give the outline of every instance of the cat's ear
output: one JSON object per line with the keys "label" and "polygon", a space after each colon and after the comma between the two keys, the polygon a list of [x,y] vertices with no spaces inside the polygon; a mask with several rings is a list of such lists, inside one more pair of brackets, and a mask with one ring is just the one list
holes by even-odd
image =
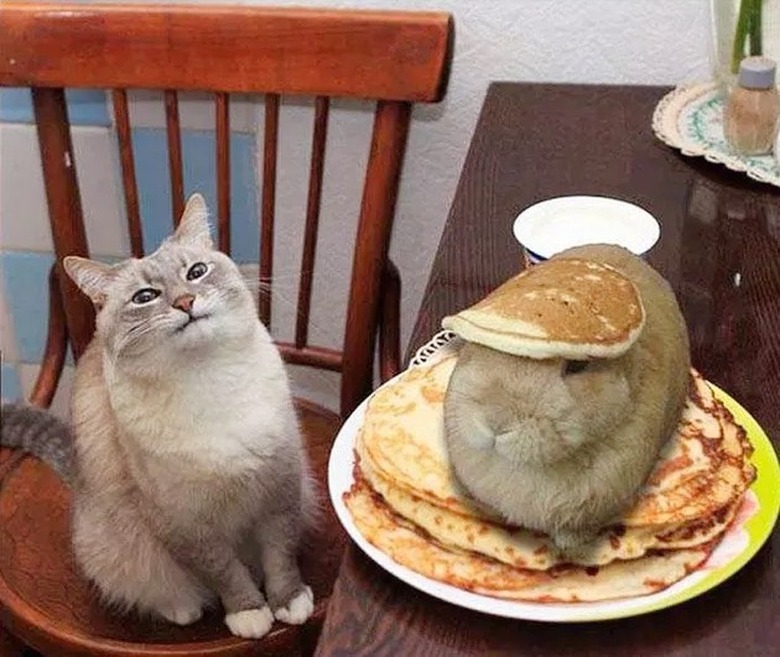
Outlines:
{"label": "cat's ear", "polygon": [[201,248],[209,249],[213,248],[208,219],[208,209],[204,197],[198,193],[194,193],[188,199],[179,225],[172,238],[174,242],[184,245],[189,245]]}
{"label": "cat's ear", "polygon": [[117,276],[116,270],[110,266],[96,261],[76,256],[69,256],[63,259],[63,265],[66,272],[81,290],[98,306],[102,306],[105,300],[107,287]]}

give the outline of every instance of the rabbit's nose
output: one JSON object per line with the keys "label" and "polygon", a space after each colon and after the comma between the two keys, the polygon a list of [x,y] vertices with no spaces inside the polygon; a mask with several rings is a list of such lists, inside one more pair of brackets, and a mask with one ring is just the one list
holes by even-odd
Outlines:
{"label": "rabbit's nose", "polygon": [[190,294],[185,294],[178,297],[172,302],[172,306],[188,314],[190,314],[195,297],[194,295]]}

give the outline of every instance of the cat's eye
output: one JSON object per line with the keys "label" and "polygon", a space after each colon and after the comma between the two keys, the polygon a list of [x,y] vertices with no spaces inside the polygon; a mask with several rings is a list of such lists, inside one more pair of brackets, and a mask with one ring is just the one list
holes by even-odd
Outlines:
{"label": "cat's eye", "polygon": [[136,304],[145,304],[150,302],[160,296],[160,291],[152,288],[145,288],[138,291],[134,294],[132,298],[132,302]]}
{"label": "cat's eye", "polygon": [[208,271],[208,265],[202,262],[197,262],[190,267],[186,275],[186,279],[189,281],[195,280],[204,276]]}
{"label": "cat's eye", "polygon": [[564,375],[568,375],[575,374],[582,372],[589,366],[589,362],[584,360],[566,360],[564,366]]}

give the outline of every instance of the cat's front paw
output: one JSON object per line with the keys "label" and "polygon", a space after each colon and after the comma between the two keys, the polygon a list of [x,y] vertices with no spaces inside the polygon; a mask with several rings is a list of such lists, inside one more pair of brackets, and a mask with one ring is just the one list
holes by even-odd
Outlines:
{"label": "cat's front paw", "polygon": [[292,597],[286,605],[275,610],[273,615],[280,621],[290,624],[302,624],[310,617],[313,612],[314,607],[313,602],[313,594],[310,587],[304,585],[304,588],[298,593]]}
{"label": "cat's front paw", "polygon": [[258,639],[268,633],[274,621],[274,617],[269,607],[266,606],[260,609],[250,609],[228,614],[225,617],[225,622],[233,635],[243,638]]}

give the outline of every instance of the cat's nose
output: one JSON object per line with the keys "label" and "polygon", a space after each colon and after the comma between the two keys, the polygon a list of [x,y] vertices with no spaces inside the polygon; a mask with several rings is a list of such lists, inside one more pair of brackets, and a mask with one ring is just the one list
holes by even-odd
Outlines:
{"label": "cat's nose", "polygon": [[191,310],[195,297],[194,295],[190,294],[185,294],[178,297],[173,301],[172,306],[185,312],[189,314]]}

